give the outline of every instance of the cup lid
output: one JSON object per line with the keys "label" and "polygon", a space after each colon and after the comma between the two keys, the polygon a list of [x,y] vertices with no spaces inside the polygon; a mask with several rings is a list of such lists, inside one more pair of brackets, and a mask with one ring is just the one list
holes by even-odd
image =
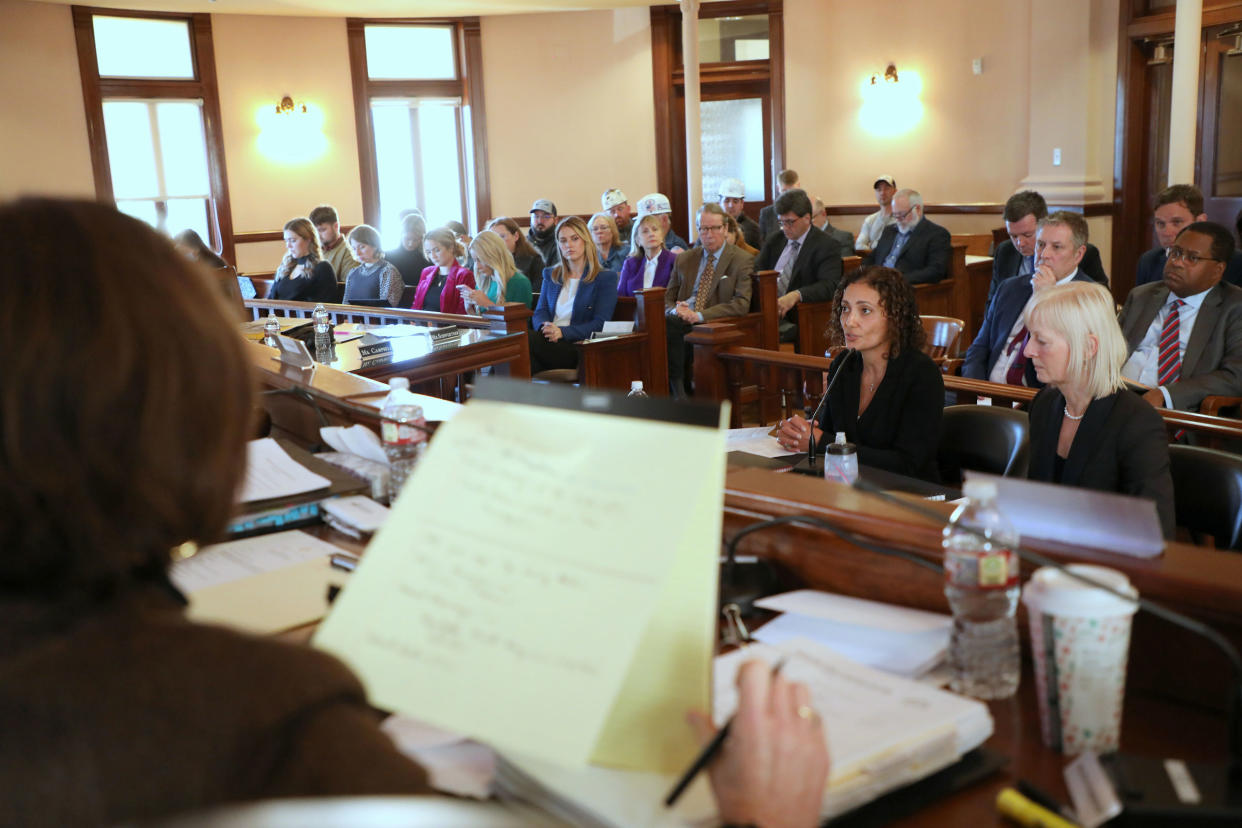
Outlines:
{"label": "cup lid", "polygon": [[[1084,617],[1108,617],[1133,614],[1137,609],[1136,604],[1090,586],[1075,579],[1061,570],[1053,567],[1042,567],[1034,573],[1023,588],[1022,600],[1029,610],[1057,616]],[[1083,564],[1069,564],[1066,568],[1098,582],[1126,595],[1137,597],[1137,592],[1123,573],[1106,567]]]}

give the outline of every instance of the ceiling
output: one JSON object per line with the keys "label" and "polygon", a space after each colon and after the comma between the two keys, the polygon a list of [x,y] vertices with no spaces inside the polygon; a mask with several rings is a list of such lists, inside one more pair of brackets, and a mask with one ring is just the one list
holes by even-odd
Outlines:
{"label": "ceiling", "polygon": [[[226,14],[239,14],[340,17],[424,17],[517,14],[611,9],[675,4],[676,0],[90,0],[89,5],[97,7],[152,11],[199,12]],[[40,2],[69,5],[83,0],[34,0]]]}

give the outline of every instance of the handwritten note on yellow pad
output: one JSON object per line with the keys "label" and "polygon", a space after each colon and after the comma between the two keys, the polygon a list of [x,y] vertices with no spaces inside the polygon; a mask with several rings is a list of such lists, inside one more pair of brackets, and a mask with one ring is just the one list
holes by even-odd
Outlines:
{"label": "handwritten note on yellow pad", "polygon": [[441,430],[314,641],[350,664],[362,676],[374,703],[501,746],[567,765],[594,763],[665,772],[683,768],[696,750],[683,717],[689,707],[707,708],[709,693],[724,470],[724,431],[715,429],[517,404],[474,401]]}

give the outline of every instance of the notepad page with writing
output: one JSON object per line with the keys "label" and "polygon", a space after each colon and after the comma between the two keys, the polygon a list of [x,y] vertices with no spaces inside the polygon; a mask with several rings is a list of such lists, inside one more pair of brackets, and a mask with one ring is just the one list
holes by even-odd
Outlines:
{"label": "notepad page with writing", "polygon": [[[723,471],[723,434],[716,430],[637,419],[476,400],[440,430],[314,641],[347,662],[362,678],[374,703],[483,740],[571,766],[612,758],[647,765],[661,758],[653,755],[601,757],[596,747],[608,716],[622,714],[651,732],[653,741],[676,728],[679,762],[695,749],[680,716],[687,707],[707,703]],[[660,659],[680,669],[658,677],[662,698],[678,708],[678,718],[653,729],[653,720],[617,701],[654,610],[671,603],[663,589],[674,571],[695,611],[664,627],[658,646],[676,655]],[[661,457],[661,474],[647,474],[652,456]],[[630,741],[645,742],[644,732],[632,732]]]}

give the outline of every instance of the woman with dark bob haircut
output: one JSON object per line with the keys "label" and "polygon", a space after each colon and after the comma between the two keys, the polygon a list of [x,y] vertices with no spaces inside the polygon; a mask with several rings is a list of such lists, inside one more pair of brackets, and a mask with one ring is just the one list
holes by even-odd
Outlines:
{"label": "woman with dark bob haircut", "polygon": [[[178,254],[169,240],[141,222],[98,203],[27,200],[0,206],[0,222],[14,233],[8,254],[0,259],[0,344],[9,359],[0,376],[0,694],[0,786],[5,824],[41,826],[130,824],[232,802],[298,796],[426,792],[426,775],[382,733],[360,683],[339,661],[314,649],[189,622],[184,599],[167,578],[172,551],[219,539],[233,509],[253,420],[252,369],[245,344],[209,274]],[[822,722],[810,711],[809,691],[752,660],[739,677],[740,709],[729,743],[710,770],[724,823],[815,826],[828,772]],[[66,302],[56,273],[74,273],[75,301]],[[703,741],[715,730],[704,714],[692,722]]]}
{"label": "woman with dark bob haircut", "polygon": [[[848,273],[839,284],[834,299],[839,311],[830,326],[830,343],[847,348],[833,360],[829,375],[836,378],[823,413],[813,432],[817,449],[821,451],[843,431],[848,441],[857,444],[860,464],[937,482],[936,450],[944,399],[943,379],[935,363],[922,350],[925,339],[913,289],[896,269],[873,267]],[[790,451],[806,452],[812,429],[805,419],[797,415],[782,423],[777,439]]]}

